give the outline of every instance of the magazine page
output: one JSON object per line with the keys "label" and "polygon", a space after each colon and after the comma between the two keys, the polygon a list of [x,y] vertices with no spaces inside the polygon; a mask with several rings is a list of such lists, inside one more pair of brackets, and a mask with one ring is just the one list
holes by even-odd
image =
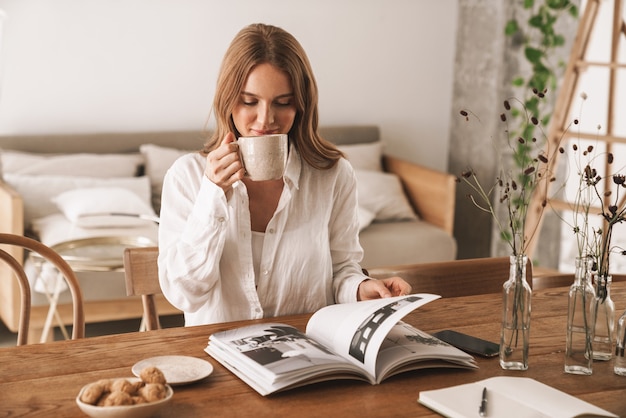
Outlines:
{"label": "magazine page", "polygon": [[310,338],[292,326],[276,323],[257,324],[216,333],[210,336],[208,345],[205,351],[240,377],[263,395],[291,386],[298,382],[307,381],[314,376],[327,375],[337,375],[332,378],[350,377],[370,381],[359,367],[346,362],[343,358]]}
{"label": "magazine page", "polygon": [[330,305],[319,310],[310,318],[306,330],[307,335],[355,364],[363,367],[370,376],[376,376],[376,361],[379,350],[385,338],[392,328],[406,315],[419,307],[441,297],[433,294],[415,294],[411,295],[365,301]]}
{"label": "magazine page", "polygon": [[472,416],[479,417],[479,407],[482,396],[483,389],[486,388],[486,416],[498,417],[503,416],[512,418],[533,417],[568,418],[580,416],[607,417],[617,417],[616,415],[531,378],[499,376],[472,383],[459,385],[441,389],[420,392],[418,402],[441,414],[446,417],[457,418]]}
{"label": "magazine page", "polygon": [[436,338],[425,332],[417,329],[411,325],[400,321],[391,330],[384,339],[379,351],[376,368],[377,383],[379,383],[386,378],[395,374],[410,370],[438,367],[478,368],[473,356]]}

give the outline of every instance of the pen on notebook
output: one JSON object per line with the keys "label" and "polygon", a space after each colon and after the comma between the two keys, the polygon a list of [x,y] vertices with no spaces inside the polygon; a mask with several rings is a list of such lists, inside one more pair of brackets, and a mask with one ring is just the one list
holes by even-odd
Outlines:
{"label": "pen on notebook", "polygon": [[479,409],[479,414],[482,418],[487,416],[487,389],[488,388],[484,387],[482,393],[481,401]]}

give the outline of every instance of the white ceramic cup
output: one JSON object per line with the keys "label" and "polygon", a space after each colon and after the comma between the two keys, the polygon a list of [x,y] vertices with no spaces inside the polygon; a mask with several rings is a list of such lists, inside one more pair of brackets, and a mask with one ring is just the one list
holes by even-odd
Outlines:
{"label": "white ceramic cup", "polygon": [[261,181],[272,180],[282,178],[286,166],[288,153],[288,136],[285,134],[277,134],[273,135],[269,135],[249,137],[242,137],[238,138],[239,153],[247,175],[252,181]]}

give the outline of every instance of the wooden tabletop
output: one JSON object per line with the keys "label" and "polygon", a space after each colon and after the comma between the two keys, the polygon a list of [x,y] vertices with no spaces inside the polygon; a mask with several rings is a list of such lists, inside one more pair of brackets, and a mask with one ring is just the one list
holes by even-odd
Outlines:
{"label": "wooden tabletop", "polygon": [[[340,381],[320,383],[268,396],[262,397],[203,352],[211,333],[257,321],[251,321],[115,335],[0,349],[0,416],[83,416],[75,403],[75,398],[81,387],[87,383],[103,378],[132,376],[131,366],[140,360],[158,355],[188,355],[208,360],[214,367],[214,373],[196,384],[174,387],[174,397],[168,408],[161,412],[161,417],[238,416],[279,416],[438,417],[435,413],[416,402],[420,391],[476,381],[494,376],[513,376],[530,377],[626,418],[626,378],[614,375],[612,362],[594,362],[592,377],[564,374],[565,321],[567,308],[567,288],[536,290],[533,294],[529,370],[525,371],[505,371],[500,368],[498,359],[477,358],[479,370],[425,370],[409,372],[389,379],[377,386],[357,381]],[[493,341],[499,341],[501,306],[501,295],[491,294],[437,300],[408,315],[404,320],[423,330],[430,332],[451,328]],[[618,315],[626,309],[626,281],[613,284],[612,291]],[[277,318],[281,322],[294,325],[304,331],[309,314]]]}

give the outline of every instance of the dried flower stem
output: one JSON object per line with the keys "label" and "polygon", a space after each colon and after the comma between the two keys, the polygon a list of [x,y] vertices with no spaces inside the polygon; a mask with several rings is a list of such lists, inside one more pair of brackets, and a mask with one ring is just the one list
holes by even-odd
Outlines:
{"label": "dried flower stem", "polygon": [[[506,144],[511,151],[515,162],[515,168],[505,168],[501,162],[499,173],[493,186],[487,190],[483,188],[474,171],[470,169],[464,171],[457,181],[463,182],[471,188],[474,193],[467,196],[476,207],[483,211],[491,214],[498,228],[501,237],[510,247],[513,255],[525,254],[528,243],[537,231],[539,225],[536,225],[530,237],[524,235],[529,204],[534,191],[542,184],[553,180],[550,170],[551,166],[549,156],[553,158],[556,153],[545,153],[542,145],[545,141],[545,134],[542,130],[537,116],[530,114],[524,103],[515,98],[504,102],[505,113],[500,114],[501,121],[506,124],[505,133],[507,137]],[[508,127],[507,114],[517,114],[517,110],[511,107],[511,101],[518,104],[524,111],[526,127],[530,126],[534,129],[523,129],[524,135],[531,137],[520,136],[512,138]],[[499,189],[499,203],[506,205],[506,222],[498,212],[493,202],[493,192]],[[537,129],[542,132],[544,139],[541,143],[532,134]],[[462,109],[461,115],[469,122],[471,112]],[[544,92],[535,92],[538,100],[545,97]],[[544,206],[540,209],[543,213]]]}

